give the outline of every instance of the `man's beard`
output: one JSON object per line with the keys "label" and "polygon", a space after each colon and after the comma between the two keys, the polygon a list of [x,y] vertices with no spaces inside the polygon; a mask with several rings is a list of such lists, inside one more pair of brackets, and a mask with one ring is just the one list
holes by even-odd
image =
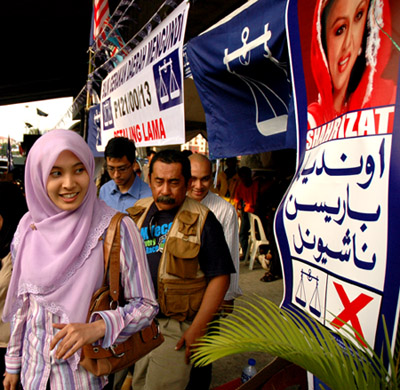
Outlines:
{"label": "man's beard", "polygon": [[171,204],[175,204],[175,199],[169,196],[159,196],[157,199],[157,203]]}

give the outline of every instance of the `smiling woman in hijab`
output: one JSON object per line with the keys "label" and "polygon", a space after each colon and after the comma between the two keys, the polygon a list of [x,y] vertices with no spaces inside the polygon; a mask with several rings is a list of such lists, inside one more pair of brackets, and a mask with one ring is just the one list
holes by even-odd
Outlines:
{"label": "smiling woman in hijab", "polygon": [[11,248],[13,263],[13,271],[3,315],[4,320],[11,320],[11,335],[6,357],[5,389],[15,389],[19,379],[24,389],[102,389],[107,383],[107,377],[96,377],[79,365],[81,349],[83,345],[98,341],[103,348],[125,341],[130,335],[149,325],[157,312],[157,304],[149,274],[143,242],[135,225],[129,217],[123,217],[121,224],[121,249],[120,253],[121,283],[126,304],[118,309],[94,313],[89,323],[85,323],[92,294],[101,286],[104,271],[103,238],[111,219],[116,211],[97,198],[94,180],[94,159],[88,146],[78,134],[68,130],[53,130],[40,138],[31,149],[26,163],[25,182],[28,211],[19,224]]}

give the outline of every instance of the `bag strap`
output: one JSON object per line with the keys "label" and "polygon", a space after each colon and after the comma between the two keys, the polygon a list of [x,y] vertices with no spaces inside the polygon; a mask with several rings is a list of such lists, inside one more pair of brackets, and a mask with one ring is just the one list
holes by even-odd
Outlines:
{"label": "bag strap", "polygon": [[112,299],[112,301],[118,304],[119,294],[120,266],[120,223],[122,219],[126,214],[122,213],[117,213],[112,218],[109,225],[104,242],[104,272],[103,285],[106,285],[107,275],[109,271],[109,293]]}

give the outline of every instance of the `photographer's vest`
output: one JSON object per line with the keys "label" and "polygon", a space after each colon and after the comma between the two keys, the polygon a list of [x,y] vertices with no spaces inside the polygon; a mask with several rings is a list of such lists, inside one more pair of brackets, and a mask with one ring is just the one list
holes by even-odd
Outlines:
{"label": "photographer's vest", "polygon": [[[209,210],[198,202],[187,197],[179,209],[168,232],[163,252],[161,256],[158,268],[158,299],[161,312],[165,315],[180,321],[192,321],[200,307],[207,283],[204,273],[200,268],[198,259],[201,243],[201,235],[207,215]],[[152,197],[138,200],[134,206],[127,210],[140,230],[150,208],[154,201]]]}

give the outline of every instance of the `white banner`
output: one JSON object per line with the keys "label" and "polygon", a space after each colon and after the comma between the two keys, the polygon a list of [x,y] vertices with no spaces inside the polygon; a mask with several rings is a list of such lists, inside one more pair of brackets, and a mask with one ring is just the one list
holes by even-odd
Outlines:
{"label": "white banner", "polygon": [[183,2],[134,49],[103,81],[101,91],[101,145],[96,146],[99,151],[103,151],[109,139],[119,136],[123,136],[133,140],[138,147],[172,145],[185,143],[185,131],[183,77],[183,62],[182,51],[189,6],[189,2]]}

